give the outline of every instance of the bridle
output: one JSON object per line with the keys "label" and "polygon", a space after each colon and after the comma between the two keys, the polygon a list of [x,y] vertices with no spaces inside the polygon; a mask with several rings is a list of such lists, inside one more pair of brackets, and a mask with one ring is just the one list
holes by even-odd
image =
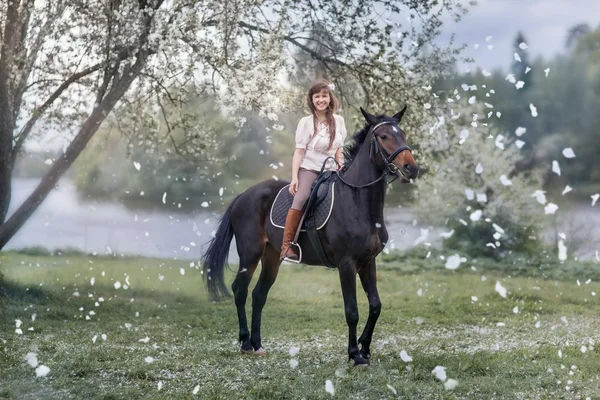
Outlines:
{"label": "bridle", "polygon": [[370,146],[369,157],[371,161],[373,161],[372,157],[373,153],[373,145],[375,148],[375,155],[379,154],[382,158],[385,164],[384,171],[380,177],[373,181],[363,185],[355,185],[345,181],[337,170],[336,172],[339,178],[344,184],[357,189],[371,186],[383,179],[384,179],[387,174],[394,176],[394,178],[386,184],[391,183],[397,179],[401,173],[392,161],[403,151],[407,151],[411,152],[410,146],[402,146],[397,149],[389,156],[382,150],[374,134],[375,130],[384,125],[397,125],[391,121],[384,121],[372,126],[367,134],[372,136],[372,141]]}

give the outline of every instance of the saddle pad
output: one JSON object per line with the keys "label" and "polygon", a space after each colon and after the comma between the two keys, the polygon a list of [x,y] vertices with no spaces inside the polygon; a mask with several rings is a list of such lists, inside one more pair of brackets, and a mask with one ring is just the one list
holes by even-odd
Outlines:
{"label": "saddle pad", "polygon": [[[270,211],[270,221],[273,226],[283,229],[288,211],[291,208],[293,200],[293,196],[289,191],[289,184],[281,189],[277,195]],[[324,227],[330,217],[334,201],[334,188],[335,182],[333,182],[328,189],[327,196],[318,204],[314,214],[316,225],[318,230]],[[301,228],[301,232],[306,232],[305,228]]]}

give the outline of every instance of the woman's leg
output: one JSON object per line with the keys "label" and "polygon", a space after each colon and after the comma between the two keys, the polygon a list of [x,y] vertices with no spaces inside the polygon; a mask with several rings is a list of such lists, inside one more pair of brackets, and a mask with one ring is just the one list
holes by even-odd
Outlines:
{"label": "woman's leg", "polygon": [[311,187],[317,176],[317,173],[301,169],[299,172],[298,181],[298,190],[294,197],[292,205],[286,217],[286,221],[283,236],[280,258],[294,262],[298,262],[299,258],[293,247],[289,245],[293,240],[299,225],[302,214],[302,210],[309,196]]}
{"label": "woman's leg", "polygon": [[314,172],[302,169],[299,172],[298,181],[299,181],[297,193],[294,196],[293,202],[291,207],[292,209],[301,210],[304,206],[310,194],[311,187],[313,183],[316,179],[318,175]]}

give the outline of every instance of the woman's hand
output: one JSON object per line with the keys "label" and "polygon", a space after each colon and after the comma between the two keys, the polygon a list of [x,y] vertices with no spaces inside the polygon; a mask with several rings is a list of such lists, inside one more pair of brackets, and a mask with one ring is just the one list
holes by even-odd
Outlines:
{"label": "woman's hand", "polygon": [[293,195],[295,195],[297,193],[298,187],[298,179],[297,177],[293,177],[291,183],[289,187],[289,192]]}

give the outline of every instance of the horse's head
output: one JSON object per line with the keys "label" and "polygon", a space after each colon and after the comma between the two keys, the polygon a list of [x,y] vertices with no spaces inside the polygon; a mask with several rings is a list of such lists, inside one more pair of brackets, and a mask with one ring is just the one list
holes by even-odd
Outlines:
{"label": "horse's head", "polygon": [[407,105],[403,109],[392,117],[383,116],[375,116],[370,114],[361,108],[362,113],[370,127],[371,138],[367,136],[367,140],[372,140],[373,145],[371,149],[373,159],[378,166],[383,169],[387,168],[394,174],[399,174],[402,179],[405,183],[417,178],[419,169],[417,164],[411,153],[406,141],[406,133],[398,126],[407,108]]}

